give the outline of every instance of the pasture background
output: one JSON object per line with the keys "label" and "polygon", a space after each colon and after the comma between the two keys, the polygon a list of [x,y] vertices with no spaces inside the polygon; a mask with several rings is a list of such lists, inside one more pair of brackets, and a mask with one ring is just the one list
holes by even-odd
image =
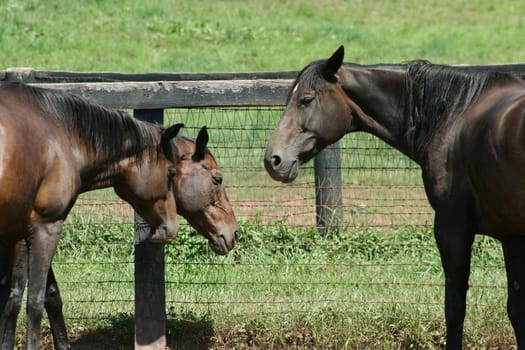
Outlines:
{"label": "pasture background", "polygon": [[[326,57],[342,43],[346,48],[345,60],[360,63],[392,63],[424,58],[436,63],[460,64],[525,62],[525,4],[521,1],[361,1],[94,1],[5,1],[0,2],[0,68],[27,66],[44,70],[142,72],[282,71],[299,69],[312,60]],[[443,277],[428,218],[417,226],[352,228],[323,240],[315,230],[277,218],[262,221],[261,215],[242,217],[242,241],[226,259],[211,255],[204,240],[186,227],[175,242],[167,247],[168,345],[173,348],[439,348],[443,342]],[[70,218],[54,262],[64,299],[68,328],[76,348],[131,348],[133,341],[132,227],[129,209],[120,204],[100,206],[98,198],[112,196],[106,192],[95,192],[84,199],[85,206]],[[488,238],[476,239],[466,329],[466,345],[470,348],[512,348],[514,342],[505,313],[505,282],[499,245]],[[260,163],[252,163],[260,178],[252,179],[254,186],[264,182],[257,195],[266,199],[292,197],[300,184],[314,186],[310,170],[306,169],[295,187],[270,182]],[[239,176],[224,144],[219,126],[211,131],[210,147],[225,170],[225,182],[234,184]],[[264,112],[273,122],[265,125],[256,137],[242,136],[257,141],[251,146],[250,161],[261,162],[265,140],[279,117],[279,111]],[[345,184],[375,182],[369,172],[345,171]],[[193,137],[200,125],[216,122],[213,111],[196,118],[185,133]],[[241,208],[248,200],[241,188],[228,188],[235,206]],[[408,180],[396,173],[385,181],[418,181],[411,171]],[[343,166],[350,168],[355,160],[343,151]],[[171,111],[170,118],[185,118],[187,111]],[[368,207],[353,206],[357,214]],[[345,217],[351,216],[352,208],[346,208]],[[383,148],[376,142],[371,148]],[[414,167],[408,161],[403,168]],[[381,157],[386,163],[393,158]]]}

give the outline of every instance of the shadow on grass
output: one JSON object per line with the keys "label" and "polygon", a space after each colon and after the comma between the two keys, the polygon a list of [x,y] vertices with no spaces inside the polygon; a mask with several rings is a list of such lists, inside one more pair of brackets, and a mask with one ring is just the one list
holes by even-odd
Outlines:
{"label": "shadow on grass", "polygon": [[[124,314],[108,318],[104,321],[104,325],[95,325],[84,331],[80,331],[70,336],[71,345],[73,350],[110,349],[122,350],[134,348],[134,319],[132,315]],[[214,336],[213,321],[205,317],[197,317],[192,314],[185,314],[181,316],[173,317],[169,316],[166,324],[166,336],[168,349],[175,350],[195,350],[208,349]]]}

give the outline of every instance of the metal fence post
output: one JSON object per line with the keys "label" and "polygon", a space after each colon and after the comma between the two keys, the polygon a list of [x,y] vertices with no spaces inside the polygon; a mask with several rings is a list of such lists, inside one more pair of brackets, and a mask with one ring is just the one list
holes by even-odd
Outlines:
{"label": "metal fence post", "polygon": [[[146,237],[150,237],[150,228],[139,215],[135,212],[135,349],[148,350],[164,350],[166,346],[166,321],[165,288],[164,244],[154,244]],[[134,110],[134,117],[148,122],[163,123],[163,109],[153,110]]]}
{"label": "metal fence post", "polygon": [[332,232],[338,232],[343,219],[342,196],[342,181],[341,168],[340,145],[338,141],[332,145],[328,146],[314,158],[315,183],[316,193],[316,218],[318,230],[322,235],[326,235]]}

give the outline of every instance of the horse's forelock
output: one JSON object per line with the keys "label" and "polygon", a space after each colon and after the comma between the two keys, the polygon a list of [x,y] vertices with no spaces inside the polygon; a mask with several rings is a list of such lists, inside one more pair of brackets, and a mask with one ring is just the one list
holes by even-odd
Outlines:
{"label": "horse's forelock", "polygon": [[298,75],[291,87],[288,94],[286,102],[288,103],[297,87],[300,83],[304,87],[313,89],[319,91],[322,87],[326,81],[322,74],[323,65],[327,60],[318,60],[313,62],[312,62],[303,68]]}

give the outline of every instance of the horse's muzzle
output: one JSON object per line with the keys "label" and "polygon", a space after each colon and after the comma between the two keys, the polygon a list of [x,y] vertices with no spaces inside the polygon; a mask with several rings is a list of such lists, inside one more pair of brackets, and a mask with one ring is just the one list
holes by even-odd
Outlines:
{"label": "horse's muzzle", "polygon": [[297,159],[290,161],[284,161],[280,155],[276,153],[273,154],[267,153],[264,160],[264,166],[268,173],[274,180],[279,181],[286,183],[294,181],[298,174],[299,168],[299,163]]}
{"label": "horse's muzzle", "polygon": [[165,244],[169,243],[175,239],[178,233],[178,224],[167,224],[163,223],[154,231],[150,238],[151,242]]}
{"label": "horse's muzzle", "polygon": [[234,247],[239,238],[239,231],[237,227],[233,232],[225,234],[220,233],[214,236],[213,238],[209,240],[209,245],[216,255],[227,255]]}

